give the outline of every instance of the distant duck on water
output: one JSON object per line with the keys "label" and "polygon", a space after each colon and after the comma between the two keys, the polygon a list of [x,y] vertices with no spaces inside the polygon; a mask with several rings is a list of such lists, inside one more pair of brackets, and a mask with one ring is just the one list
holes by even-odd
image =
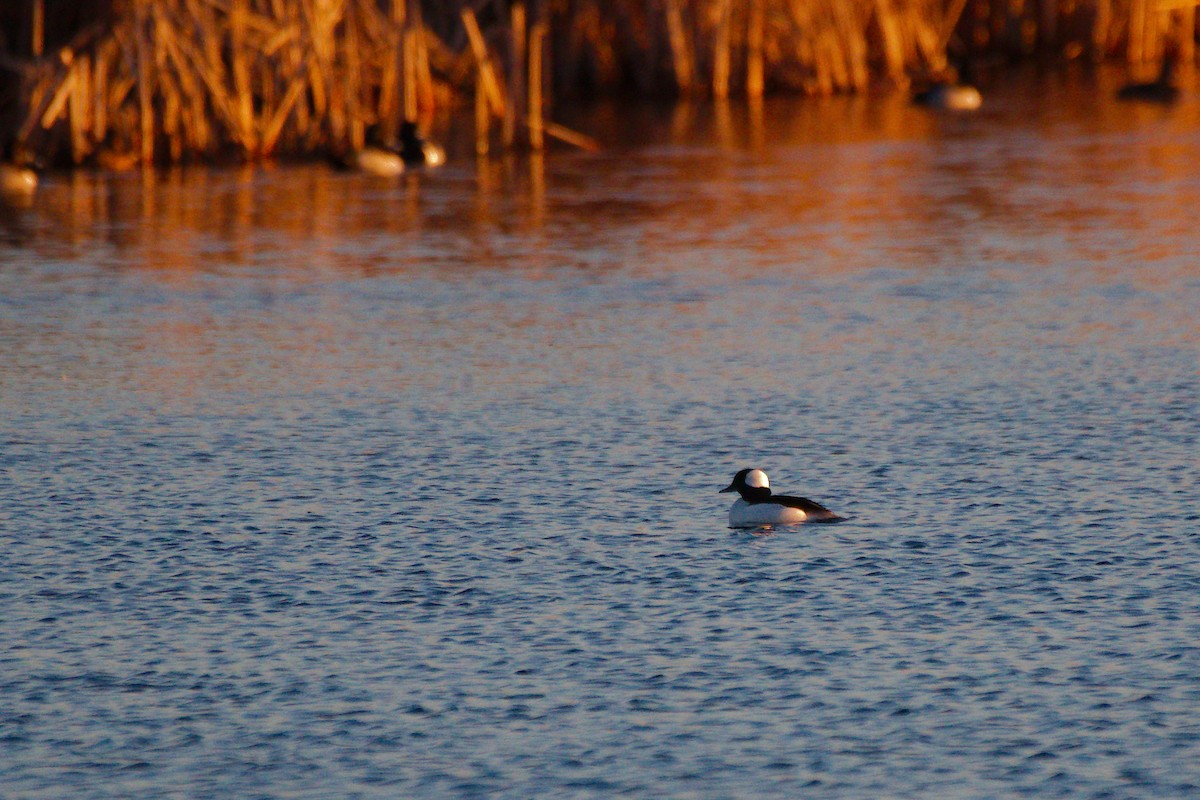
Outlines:
{"label": "distant duck on water", "polygon": [[803,497],[772,494],[768,477],[763,470],[748,467],[736,473],[730,485],[719,492],[736,492],[741,496],[733,504],[729,512],[729,526],[736,528],[758,527],[768,525],[784,525],[811,522],[836,522],[844,519],[819,503]]}
{"label": "distant duck on water", "polygon": [[0,154],[0,199],[20,204],[31,202],[38,184],[38,175],[32,166],[32,160],[14,142],[6,142]]}
{"label": "distant duck on water", "polygon": [[1117,94],[1118,99],[1126,101],[1135,101],[1168,104],[1174,103],[1178,98],[1181,90],[1173,84],[1175,70],[1178,60],[1177,54],[1169,52],[1164,56],[1161,66],[1159,75],[1156,80],[1150,82],[1132,83],[1127,84],[1120,89]]}
{"label": "distant duck on water", "polygon": [[359,150],[335,156],[334,162],[336,166],[382,177],[392,177],[400,175],[410,168],[441,166],[445,160],[444,150],[437,145],[426,141],[419,133],[416,124],[406,120],[402,124],[398,141],[384,137],[378,125],[371,126],[367,132],[365,146]]}
{"label": "distant duck on water", "polygon": [[983,100],[980,91],[968,80],[968,70],[964,68],[960,80],[960,72],[953,67],[946,67],[921,85],[920,89],[913,94],[913,102],[924,107],[954,111],[977,111],[982,105]]}

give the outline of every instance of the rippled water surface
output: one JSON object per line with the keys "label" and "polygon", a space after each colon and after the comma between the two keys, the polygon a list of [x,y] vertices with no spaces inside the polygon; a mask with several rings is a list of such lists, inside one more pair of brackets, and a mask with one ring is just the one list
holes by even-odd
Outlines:
{"label": "rippled water surface", "polygon": [[[0,767],[3,797],[1194,797],[1200,794],[1200,514],[1198,510],[1200,101],[1168,111],[1128,108],[1051,81],[997,92],[981,115],[947,119],[880,98],[581,115],[569,120],[611,143],[604,152],[476,164],[464,147],[444,171],[388,183],[313,167],[48,177],[31,209],[0,209]],[[742,466],[767,468],[776,488],[813,497],[852,518],[841,525],[730,531],[721,489]]]}

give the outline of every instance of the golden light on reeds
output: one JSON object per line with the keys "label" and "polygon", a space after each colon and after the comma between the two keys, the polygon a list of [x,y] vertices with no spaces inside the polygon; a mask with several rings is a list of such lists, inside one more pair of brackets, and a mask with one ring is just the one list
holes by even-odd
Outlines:
{"label": "golden light on reeds", "polygon": [[397,128],[400,107],[411,117],[430,109],[435,97],[425,41],[431,35],[399,0],[386,9],[366,0],[133,0],[118,9],[109,28],[60,48],[53,58],[36,63],[28,77],[27,110],[19,138],[50,140],[49,132],[61,124],[69,130],[71,160],[80,164],[103,150],[129,151],[144,162],[218,156],[231,152],[247,159],[361,146],[367,126],[385,122]]}
{"label": "golden light on reeds", "polygon": [[769,90],[821,94],[865,91],[876,86],[905,87],[911,77],[944,69],[949,47],[970,55],[1122,56],[1135,69],[1156,61],[1170,45],[1186,66],[1195,62],[1195,0],[1043,0],[1035,4],[996,0],[509,0],[493,2],[386,0],[96,0],[91,22],[71,31],[52,30],[54,0],[29,0],[20,13],[0,11],[22,21],[20,57],[0,55],[0,67],[20,75],[18,113],[1,132],[55,158],[65,153],[73,163],[305,156],[360,148],[373,126],[390,137],[403,119],[418,120],[475,96],[476,150],[488,152],[495,126],[501,146],[541,148],[547,135],[584,147],[596,143],[545,118],[551,101],[629,90],[647,96],[760,97]]}

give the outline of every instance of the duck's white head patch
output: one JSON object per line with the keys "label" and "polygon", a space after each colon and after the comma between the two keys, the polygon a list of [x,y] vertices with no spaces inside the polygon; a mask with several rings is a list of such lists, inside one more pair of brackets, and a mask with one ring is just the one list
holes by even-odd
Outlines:
{"label": "duck's white head patch", "polygon": [[751,488],[769,488],[770,484],[766,473],[758,469],[753,469],[745,475],[745,485]]}

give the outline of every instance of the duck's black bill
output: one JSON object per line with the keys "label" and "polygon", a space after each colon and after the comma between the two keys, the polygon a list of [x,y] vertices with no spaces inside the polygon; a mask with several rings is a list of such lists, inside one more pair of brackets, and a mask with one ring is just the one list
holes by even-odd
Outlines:
{"label": "duck's black bill", "polygon": [[735,484],[731,484],[717,493],[723,493],[732,492],[736,490]]}

